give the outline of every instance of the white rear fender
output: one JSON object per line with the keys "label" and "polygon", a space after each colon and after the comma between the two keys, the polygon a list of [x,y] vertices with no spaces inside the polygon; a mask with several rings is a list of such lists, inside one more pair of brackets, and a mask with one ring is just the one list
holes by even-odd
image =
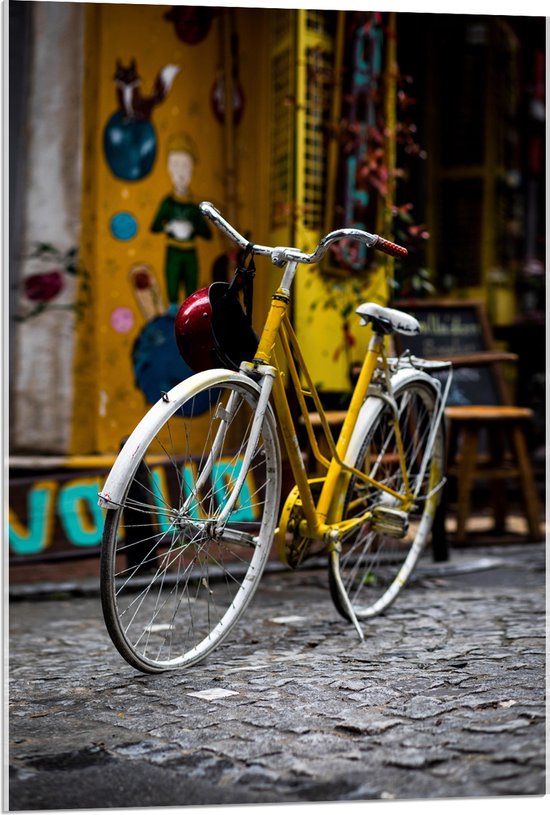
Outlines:
{"label": "white rear fender", "polygon": [[240,380],[260,393],[260,386],[244,374],[220,368],[198,373],[179,383],[160,399],[144,416],[127,440],[119,454],[108,476],[98,501],[99,506],[107,509],[116,508],[122,504],[125,491],[136,471],[151,441],[170,417],[189,399],[197,395],[202,389],[229,381]]}
{"label": "white rear fender", "polygon": [[[383,397],[378,397],[370,395],[364,402],[360,410],[356,424],[350,440],[344,461],[348,464],[354,466],[360,451],[365,435],[366,430],[384,403]],[[424,381],[433,388],[440,390],[439,381],[417,369],[411,368],[403,368],[395,373],[391,378],[392,393],[410,381]]]}

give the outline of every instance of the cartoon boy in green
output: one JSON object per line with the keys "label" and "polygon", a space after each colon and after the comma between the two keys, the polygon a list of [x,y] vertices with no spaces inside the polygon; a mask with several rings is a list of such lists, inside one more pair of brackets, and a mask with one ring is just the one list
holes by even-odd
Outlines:
{"label": "cartoon boy in green", "polygon": [[189,187],[196,158],[195,148],[190,138],[184,133],[171,137],[168,143],[167,168],[173,184],[173,192],[163,199],[150,228],[152,232],[164,232],[167,236],[167,245],[165,263],[165,271],[170,314],[175,315],[178,311],[179,290],[182,283],[187,297],[196,291],[198,286],[198,263],[194,240],[197,235],[206,239],[211,239],[211,231],[199,208],[190,198]]}

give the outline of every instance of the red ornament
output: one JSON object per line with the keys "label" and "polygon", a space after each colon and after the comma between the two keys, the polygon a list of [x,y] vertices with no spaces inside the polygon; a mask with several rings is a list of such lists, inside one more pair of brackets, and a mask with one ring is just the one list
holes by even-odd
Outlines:
{"label": "red ornament", "polygon": [[210,29],[211,23],[216,11],[210,8],[189,6],[176,6],[164,15],[164,19],[173,22],[178,38],[187,44],[192,45],[199,43],[206,37]]}

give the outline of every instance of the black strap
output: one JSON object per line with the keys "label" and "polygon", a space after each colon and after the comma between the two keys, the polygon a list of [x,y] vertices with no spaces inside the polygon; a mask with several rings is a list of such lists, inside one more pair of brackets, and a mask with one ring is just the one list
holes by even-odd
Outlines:
{"label": "black strap", "polygon": [[249,323],[252,324],[253,290],[253,281],[256,271],[253,251],[254,245],[249,242],[246,247],[241,251],[233,278],[229,285],[228,294],[233,294],[237,297],[242,290],[245,312]]}

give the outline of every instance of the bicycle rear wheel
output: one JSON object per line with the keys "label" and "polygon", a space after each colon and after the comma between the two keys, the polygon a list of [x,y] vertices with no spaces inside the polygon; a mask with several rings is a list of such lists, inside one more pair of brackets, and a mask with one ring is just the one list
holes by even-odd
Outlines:
{"label": "bicycle rear wheel", "polygon": [[[403,516],[391,514],[403,510],[397,499],[353,475],[348,483],[342,518],[349,519],[362,516],[367,511],[374,512],[372,519],[354,528],[343,536],[341,553],[332,560],[329,573],[331,594],[338,612],[347,619],[351,619],[337,587],[340,579],[358,621],[379,614],[393,602],[408,578],[424,546],[430,532],[438,502],[444,462],[444,429],[441,421],[433,440],[432,450],[427,453],[438,396],[427,376],[407,381],[394,392],[409,483],[416,499],[406,516],[408,527],[407,531]],[[399,493],[404,493],[404,481],[392,406],[387,402],[377,398],[378,406],[365,426],[358,453],[351,465]]]}
{"label": "bicycle rear wheel", "polygon": [[221,525],[217,522],[238,478],[257,405],[259,387],[241,375],[223,374],[217,378],[196,376],[179,386],[177,399],[170,394],[168,403],[154,405],[155,421],[146,415],[126,445],[131,450],[139,449],[141,457],[138,467],[131,455],[122,455],[117,474],[108,484],[122,481],[116,508],[109,492],[101,561],[101,596],[105,620],[111,639],[123,657],[133,666],[148,673],[194,665],[222,642],[244,611],[256,589],[269,554],[278,515],[280,484],[280,455],[273,413],[267,410],[249,471],[230,514]]}

